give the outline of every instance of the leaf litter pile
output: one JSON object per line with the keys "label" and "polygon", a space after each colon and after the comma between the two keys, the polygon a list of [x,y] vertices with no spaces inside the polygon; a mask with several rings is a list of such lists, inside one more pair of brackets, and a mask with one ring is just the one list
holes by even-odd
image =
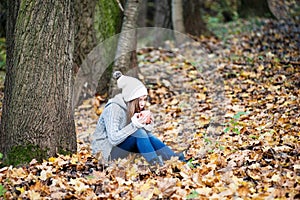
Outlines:
{"label": "leaf litter pile", "polygon": [[11,199],[165,199],[300,199],[300,145],[299,141],[300,129],[300,37],[299,25],[285,22],[263,21],[263,26],[246,34],[234,35],[223,41],[213,38],[200,38],[196,41],[184,44],[179,48],[164,49],[154,48],[143,49],[138,52],[140,76],[149,89],[149,109],[154,113],[156,125],[154,133],[177,152],[184,150],[189,162],[183,163],[174,158],[155,171],[150,171],[143,157],[134,155],[105,165],[91,155],[88,136],[94,131],[97,119],[103,108],[104,102],[98,103],[99,98],[88,99],[76,111],[76,122],[78,134],[78,153],[70,156],[59,155],[41,163],[34,160],[27,166],[19,167],[5,167],[0,170],[0,196]]}

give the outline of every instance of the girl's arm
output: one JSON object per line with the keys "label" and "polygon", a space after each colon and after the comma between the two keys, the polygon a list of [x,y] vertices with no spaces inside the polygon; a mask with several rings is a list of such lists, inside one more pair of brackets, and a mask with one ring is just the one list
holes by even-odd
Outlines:
{"label": "girl's arm", "polygon": [[104,117],[104,121],[106,126],[106,130],[109,142],[113,145],[115,146],[119,144],[125,140],[128,136],[135,132],[138,128],[131,122],[127,125],[127,118],[126,111],[123,109],[118,105],[114,103],[113,103],[107,107],[106,108],[106,116]]}

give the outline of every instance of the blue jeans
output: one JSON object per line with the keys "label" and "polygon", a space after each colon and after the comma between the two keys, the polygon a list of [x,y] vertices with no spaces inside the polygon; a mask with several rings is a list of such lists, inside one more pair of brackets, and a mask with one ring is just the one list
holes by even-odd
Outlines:
{"label": "blue jeans", "polygon": [[172,150],[165,144],[151,133],[146,131],[147,130],[140,128],[142,129],[139,129],[134,133],[128,137],[121,143],[113,148],[111,152],[111,159],[125,158],[127,156],[131,153],[139,153],[145,158],[147,162],[149,162],[153,159],[158,157],[159,155],[161,156],[163,160],[169,160],[172,156],[176,156],[176,155],[173,150]]}

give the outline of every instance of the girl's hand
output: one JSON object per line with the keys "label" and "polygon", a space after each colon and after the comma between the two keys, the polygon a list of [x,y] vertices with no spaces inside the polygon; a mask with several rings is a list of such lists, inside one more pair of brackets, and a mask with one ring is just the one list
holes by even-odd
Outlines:
{"label": "girl's hand", "polygon": [[131,121],[135,127],[136,126],[137,128],[141,128],[145,126],[146,125],[144,119],[143,120],[140,116],[139,118],[139,113],[136,113],[132,116]]}
{"label": "girl's hand", "polygon": [[141,121],[140,122],[142,123],[149,124],[153,122],[153,113],[152,115],[151,111],[147,110],[143,111],[142,110],[139,114],[138,112],[138,117]]}

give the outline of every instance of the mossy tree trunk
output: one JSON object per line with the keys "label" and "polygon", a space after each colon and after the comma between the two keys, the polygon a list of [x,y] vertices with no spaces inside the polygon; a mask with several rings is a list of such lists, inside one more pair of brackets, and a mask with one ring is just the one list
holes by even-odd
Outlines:
{"label": "mossy tree trunk", "polygon": [[[142,0],[127,0],[124,11],[124,14],[120,36],[118,40],[118,44],[114,63],[113,67],[115,71],[118,70],[125,74],[135,77],[137,77],[138,72],[137,63],[136,46],[137,48],[137,30],[136,32],[137,25],[137,21],[138,13],[141,1]],[[117,93],[118,89],[114,88],[115,84],[113,79],[111,82],[110,95],[111,97]]]}
{"label": "mossy tree trunk", "polygon": [[269,8],[267,0],[241,0],[238,6],[238,12],[239,16],[243,18],[258,17],[273,17],[273,16]]}
{"label": "mossy tree trunk", "polygon": [[5,37],[6,33],[6,29],[7,13],[6,15],[7,11],[7,1],[1,1],[0,4],[0,37]]}
{"label": "mossy tree trunk", "polygon": [[[82,5],[80,0],[77,0],[76,10],[77,20],[76,36],[75,47],[75,52],[79,59],[75,62],[80,64],[78,72],[76,76],[74,90],[74,96],[73,100],[75,109],[84,99],[92,97],[96,95],[107,95],[109,90],[109,85],[111,78],[112,67],[111,62],[112,64],[117,45],[117,35],[121,30],[122,18],[122,6],[123,1],[92,0],[84,0],[83,3],[88,5]],[[83,52],[76,52],[81,50]],[[118,2],[120,2],[120,7],[118,3]],[[89,9],[85,8],[89,6]]]}
{"label": "mossy tree trunk", "polygon": [[[101,42],[110,38],[111,37],[116,37],[116,34],[120,33],[122,26],[123,11],[121,9],[125,4],[125,0],[119,0],[120,6],[117,1],[98,0],[96,15],[97,17],[97,21],[96,25],[98,32],[98,40]],[[102,67],[107,67],[102,71],[104,71],[99,78],[98,85],[96,89],[96,94],[101,95],[105,95],[109,93],[109,86],[111,81],[113,64],[107,66]],[[112,42],[112,47],[106,50],[108,54],[115,54],[117,47],[117,42],[115,43]]]}
{"label": "mossy tree trunk", "polygon": [[[20,9],[10,9],[18,7],[16,1],[9,1],[9,16],[16,16],[15,29],[13,23],[8,26],[8,35],[8,70],[5,82],[5,89],[1,124],[0,147],[0,151],[7,155],[10,150],[14,147],[32,145],[39,147],[42,151],[46,151],[48,156],[53,156],[57,153],[62,152],[74,152],[77,150],[75,129],[72,107],[73,65],[73,54],[74,46],[73,1],[69,0],[62,1],[24,0],[20,2]],[[13,19],[9,17],[9,21]]]}

